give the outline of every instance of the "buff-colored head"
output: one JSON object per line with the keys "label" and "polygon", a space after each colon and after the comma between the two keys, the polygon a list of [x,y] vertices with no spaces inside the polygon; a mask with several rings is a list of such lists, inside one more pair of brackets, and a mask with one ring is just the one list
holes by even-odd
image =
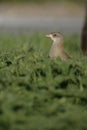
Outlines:
{"label": "buff-colored head", "polygon": [[58,41],[63,40],[63,37],[61,33],[59,32],[57,33],[51,33],[47,35],[46,36],[46,37],[50,37],[53,41]]}

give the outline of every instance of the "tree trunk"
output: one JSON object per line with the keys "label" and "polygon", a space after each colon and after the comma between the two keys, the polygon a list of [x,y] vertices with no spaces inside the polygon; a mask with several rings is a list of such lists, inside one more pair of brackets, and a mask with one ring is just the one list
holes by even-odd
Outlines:
{"label": "tree trunk", "polygon": [[87,55],[87,3],[86,5],[86,10],[85,21],[84,26],[82,32],[81,47],[82,51],[84,55]]}

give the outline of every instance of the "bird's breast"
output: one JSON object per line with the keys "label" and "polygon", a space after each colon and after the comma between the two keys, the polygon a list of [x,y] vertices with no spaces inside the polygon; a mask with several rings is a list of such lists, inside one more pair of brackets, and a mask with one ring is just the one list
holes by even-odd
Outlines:
{"label": "bird's breast", "polygon": [[53,44],[50,50],[49,55],[51,57],[57,57],[59,55],[60,49],[59,49],[57,44]]}

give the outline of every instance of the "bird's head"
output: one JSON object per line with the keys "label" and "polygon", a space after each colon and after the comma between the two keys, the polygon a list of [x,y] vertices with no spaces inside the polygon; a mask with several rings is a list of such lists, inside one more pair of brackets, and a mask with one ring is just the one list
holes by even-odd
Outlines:
{"label": "bird's head", "polygon": [[57,41],[59,41],[63,39],[63,37],[61,33],[59,32],[57,33],[51,33],[47,35],[46,36],[46,37],[50,37],[54,42]]}

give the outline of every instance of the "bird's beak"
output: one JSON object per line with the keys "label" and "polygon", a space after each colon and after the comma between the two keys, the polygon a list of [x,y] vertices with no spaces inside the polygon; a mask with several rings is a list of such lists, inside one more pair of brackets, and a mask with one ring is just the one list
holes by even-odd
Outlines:
{"label": "bird's beak", "polygon": [[47,33],[46,37],[50,37],[49,33],[48,35]]}

